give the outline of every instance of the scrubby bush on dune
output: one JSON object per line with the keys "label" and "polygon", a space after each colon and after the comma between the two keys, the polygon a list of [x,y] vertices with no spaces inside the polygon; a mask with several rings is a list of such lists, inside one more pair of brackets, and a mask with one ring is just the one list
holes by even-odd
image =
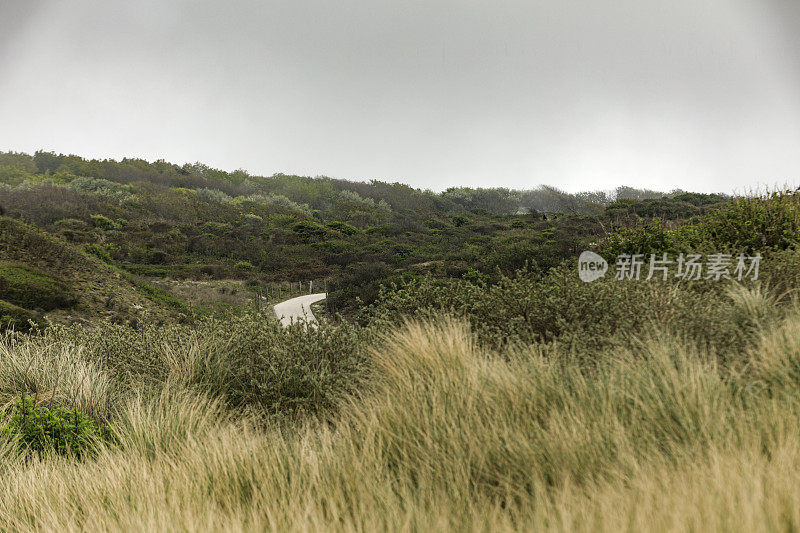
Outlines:
{"label": "scrubby bush on dune", "polygon": [[287,329],[259,315],[248,315],[238,317],[208,318],[191,325],[162,325],[144,319],[135,330],[123,325],[102,324],[90,329],[79,326],[52,328],[43,333],[41,342],[48,346],[67,346],[80,351],[82,359],[101,366],[119,386],[129,391],[172,384],[185,388],[201,390],[226,403],[230,408],[253,413],[263,420],[291,420],[301,415],[316,414],[333,407],[338,398],[355,391],[366,373],[366,350],[375,330],[342,324],[307,329],[301,323]]}
{"label": "scrubby bush on dune", "polygon": [[722,204],[697,222],[676,226],[657,219],[610,233],[605,238],[601,247],[602,254],[609,259],[623,253],[673,253],[706,249],[716,252],[734,251],[751,254],[790,249],[797,246],[800,236],[800,189],[793,191],[777,191],[767,195],[737,198]]}
{"label": "scrubby bush on dune", "polygon": [[716,244],[728,245],[742,251],[753,253],[772,249],[779,250],[786,249],[796,245],[800,236],[800,189],[793,191],[777,191],[764,196],[740,198],[721,207],[705,220],[701,226],[702,233],[712,242]]}
{"label": "scrubby bush on dune", "polygon": [[395,327],[409,317],[429,319],[443,313],[468,320],[481,343],[491,348],[554,341],[586,354],[608,345],[624,343],[627,336],[658,327],[723,352],[736,351],[752,341],[751,335],[729,317],[738,307],[728,288],[730,284],[711,282],[683,283],[665,283],[658,280],[635,282],[618,281],[611,277],[591,283],[580,281],[572,265],[563,265],[543,276],[519,271],[514,278],[504,277],[495,285],[461,279],[437,280],[429,277],[412,279],[394,287],[384,288],[374,305],[361,309],[356,319],[379,329]]}
{"label": "scrubby bush on dune", "polygon": [[131,202],[137,200],[136,196],[131,193],[131,187],[104,179],[91,178],[85,177],[78,177],[71,180],[67,186],[72,190],[92,193],[112,200],[119,204],[126,202]]}

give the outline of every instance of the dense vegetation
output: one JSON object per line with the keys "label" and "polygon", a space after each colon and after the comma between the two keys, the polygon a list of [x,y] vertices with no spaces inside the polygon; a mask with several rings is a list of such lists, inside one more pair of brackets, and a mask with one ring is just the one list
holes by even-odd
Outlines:
{"label": "dense vegetation", "polygon": [[[133,282],[160,279],[244,279],[258,284],[328,279],[333,309],[348,314],[376,299],[380,285],[427,275],[442,278],[479,277],[495,281],[522,268],[541,274],[601,239],[606,233],[647,220],[677,221],[699,216],[728,200],[723,196],[674,191],[668,194],[621,187],[612,192],[569,194],[547,186],[528,191],[456,188],[437,193],[379,181],[361,183],[322,177],[312,178],[279,174],[268,177],[252,176],[243,171],[225,172],[199,164],[178,165],[132,159],[97,161],[39,151],[33,155],[0,152],[0,202],[9,217],[35,228],[60,243],[104,262]],[[30,261],[47,264],[48,250],[39,250],[31,258],[20,258],[23,265]],[[73,314],[86,315],[83,308]]]}
{"label": "dense vegetation", "polygon": [[[55,451],[31,455],[13,436],[0,443],[4,476],[0,480],[0,516],[11,529],[338,529],[649,530],[678,529],[735,531],[793,529],[800,519],[798,490],[800,325],[796,298],[775,294],[762,286],[722,282],[717,289],[651,283],[641,291],[613,278],[585,285],[586,296],[575,299],[580,312],[565,314],[562,320],[537,321],[548,341],[533,340],[525,322],[499,323],[498,330],[479,327],[487,313],[513,313],[514,286],[574,290],[574,271],[540,280],[525,275],[493,286],[457,281],[444,301],[482,299],[483,304],[456,309],[457,320],[430,309],[429,318],[387,330],[383,321],[357,327],[325,324],[316,329],[278,329],[254,315],[192,325],[53,328],[37,335],[13,335],[0,343],[0,392],[15,399],[23,382],[31,392],[94,414],[97,426],[111,425],[113,440],[98,439],[89,458],[60,459]],[[796,271],[780,269],[800,259],[795,249],[776,252],[771,276],[797,288]],[[433,288],[423,284],[391,295],[393,306],[423,300]],[[629,307],[604,306],[617,290]],[[577,343],[571,325],[596,342]],[[611,318],[596,331],[586,328],[605,315]],[[702,290],[711,303],[694,298]],[[636,314],[652,320],[629,321]]]}
{"label": "dense vegetation", "polygon": [[[103,162],[40,153],[4,155],[2,200],[8,216],[0,218],[0,316],[12,327],[0,339],[0,521],[12,530],[206,529],[225,530],[733,530],[795,530],[800,524],[800,300],[800,192],[790,191],[748,198],[640,191],[614,196],[460,189],[435,194],[383,183],[362,184],[278,175],[266,178],[156,162]],[[254,311],[194,315],[182,299],[157,287],[168,277],[290,281],[310,271],[339,283],[338,298],[350,312],[307,329],[302,323],[285,329]],[[618,254],[715,253],[763,255],[759,280],[623,280],[611,274],[589,284],[579,280],[574,259],[586,247],[611,259]],[[72,313],[95,319],[135,308],[125,319],[46,325],[41,321]],[[562,198],[557,210],[538,204],[536,214],[515,212],[545,198]],[[350,246],[354,261],[333,262],[335,246]],[[341,192],[349,203],[360,197],[359,209],[343,214]],[[209,247],[188,245],[207,230]],[[25,287],[43,288],[34,303]],[[245,194],[272,199],[246,202]]]}

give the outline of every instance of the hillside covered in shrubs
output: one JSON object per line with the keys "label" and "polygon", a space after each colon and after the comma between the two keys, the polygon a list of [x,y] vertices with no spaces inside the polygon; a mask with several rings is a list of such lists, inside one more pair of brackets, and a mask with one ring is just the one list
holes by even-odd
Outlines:
{"label": "hillside covered in shrubs", "polygon": [[[72,309],[77,317],[113,316],[130,321],[130,306],[152,304],[170,314],[188,313],[182,302],[164,292],[163,280],[241,280],[255,286],[325,279],[331,309],[348,315],[376,300],[381,286],[429,277],[440,279],[482,279],[493,283],[522,269],[541,275],[621,229],[641,227],[642,223],[657,220],[657,226],[666,228],[703,216],[731,200],[724,196],[673,191],[668,194],[619,186],[615,191],[571,194],[547,186],[525,191],[457,188],[434,192],[376,180],[366,183],[322,177],[315,178],[278,174],[262,178],[243,171],[225,172],[198,163],[181,165],[132,159],[98,161],[40,151],[34,154],[0,153],[0,203],[7,218],[1,218],[8,250],[0,259],[11,269],[40,269],[77,296],[85,293],[85,283],[91,281],[112,286],[121,278],[147,301],[115,297],[111,291],[93,290],[94,305],[69,306],[62,300],[56,307],[0,297],[6,304],[29,310]],[[20,244],[21,234],[47,240],[47,246]],[[90,281],[74,274],[86,266],[95,273]],[[54,255],[71,256],[68,264]],[[25,291],[24,284],[6,291]]]}

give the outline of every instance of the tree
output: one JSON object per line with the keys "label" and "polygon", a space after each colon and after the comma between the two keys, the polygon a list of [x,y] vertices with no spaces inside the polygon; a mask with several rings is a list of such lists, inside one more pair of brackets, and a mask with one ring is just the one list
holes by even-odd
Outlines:
{"label": "tree", "polygon": [[62,155],[57,155],[52,152],[45,152],[40,150],[34,153],[34,162],[37,168],[40,173],[51,172],[55,172],[62,163],[64,156]]}

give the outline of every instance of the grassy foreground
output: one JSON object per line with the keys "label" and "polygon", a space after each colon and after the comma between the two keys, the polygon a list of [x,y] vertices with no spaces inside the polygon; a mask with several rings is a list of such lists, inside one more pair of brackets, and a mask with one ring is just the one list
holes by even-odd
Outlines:
{"label": "grassy foreground", "polygon": [[[703,530],[746,531],[793,530],[800,526],[800,310],[793,305],[756,325],[744,349],[721,360],[708,349],[658,329],[640,332],[602,353],[582,354],[553,343],[504,348],[500,354],[482,350],[466,322],[446,318],[409,324],[376,342],[364,361],[370,368],[358,393],[344,392],[338,408],[325,415],[298,417],[291,425],[255,417],[244,401],[234,409],[216,390],[241,378],[227,379],[219,364],[227,351],[200,334],[187,336],[174,345],[148,349],[148,366],[168,371],[121,371],[98,362],[88,339],[9,337],[0,343],[0,390],[8,393],[24,385],[45,398],[76,390],[71,402],[112,421],[120,442],[100,445],[96,456],[83,460],[51,454],[24,454],[13,441],[0,442],[0,525],[11,530],[490,530]],[[729,304],[755,317],[772,301],[761,290],[737,290]]]}

